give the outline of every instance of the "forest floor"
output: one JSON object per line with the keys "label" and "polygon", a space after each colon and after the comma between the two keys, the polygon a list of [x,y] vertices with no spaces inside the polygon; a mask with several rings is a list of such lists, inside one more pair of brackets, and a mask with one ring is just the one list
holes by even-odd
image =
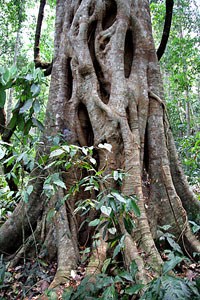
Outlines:
{"label": "forest floor", "polygon": [[[79,266],[77,270],[72,272],[70,281],[60,286],[54,290],[49,290],[49,287],[55,275],[57,266],[56,262],[47,262],[38,258],[34,259],[24,259],[19,262],[17,266],[13,267],[9,267],[9,263],[6,265],[3,261],[3,256],[0,259],[0,300],[55,300],[64,299],[62,296],[65,290],[70,287],[76,290],[85,276],[86,263]],[[186,259],[176,266],[175,273],[177,277],[186,278],[190,281],[193,281],[200,277],[200,263],[195,263],[194,261],[190,261]],[[200,184],[192,188],[194,192],[200,195]],[[161,253],[163,260],[168,260],[167,256]],[[118,287],[117,291],[120,299],[120,291]],[[195,233],[200,237],[200,232]]]}
{"label": "forest floor", "polygon": [[[52,291],[48,289],[53,279],[56,272],[56,267],[57,267],[55,262],[49,263],[43,261],[36,259],[38,260],[27,260],[26,262],[22,262],[15,267],[11,268],[8,267],[4,273],[3,284],[0,285],[0,300],[55,300],[64,299],[62,297],[63,293],[70,285],[75,291],[81,282],[85,275],[85,266],[83,265],[79,266],[77,273],[72,272],[70,282],[62,285]],[[200,277],[200,264],[184,260],[175,268],[176,276],[183,278],[187,278],[189,281],[193,281]],[[3,265],[0,265],[0,276],[3,276],[2,267]],[[118,288],[119,298],[120,300],[120,291]],[[167,256],[162,258],[167,259]]]}

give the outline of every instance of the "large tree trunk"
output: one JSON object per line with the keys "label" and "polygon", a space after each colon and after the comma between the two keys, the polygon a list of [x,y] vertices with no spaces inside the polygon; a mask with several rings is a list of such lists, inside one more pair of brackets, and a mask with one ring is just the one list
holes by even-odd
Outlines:
{"label": "large tree trunk", "polygon": [[[189,228],[186,211],[192,212],[193,218],[197,218],[200,206],[190,191],[178,160],[168,120],[164,99],[160,72],[153,40],[148,0],[81,0],[58,0],[57,4],[55,42],[55,57],[53,66],[49,99],[47,110],[46,130],[44,135],[44,147],[39,151],[48,152],[48,144],[45,137],[63,133],[69,143],[85,146],[96,146],[100,143],[108,143],[112,145],[112,152],[106,154],[102,151],[98,151],[98,169],[103,168],[106,160],[108,172],[117,169],[123,169],[126,174],[121,190],[126,196],[137,194],[141,216],[137,221],[137,230],[130,234],[125,229],[123,223],[119,219],[119,231],[125,235],[124,259],[126,269],[132,260],[136,261],[139,270],[138,279],[147,282],[149,278],[145,268],[150,266],[153,274],[158,274],[162,260],[154,242],[158,225],[171,224],[171,231],[186,251],[190,253],[200,252],[200,245],[192,235]],[[41,191],[44,174],[35,173],[35,180],[36,191],[32,196],[28,205],[20,205],[9,220],[1,228],[0,246],[2,253],[12,253],[22,242],[22,226],[26,238],[31,231],[35,230],[35,237],[41,238],[40,231],[45,232],[42,236],[42,241],[48,251],[48,256],[53,257],[57,252],[58,270],[52,286],[66,280],[71,270],[77,267],[79,254],[78,243],[82,243],[83,237],[78,234],[78,219],[74,221],[74,215],[63,205],[57,213],[54,225],[46,222],[45,230],[41,228],[47,211],[54,206],[57,200],[63,197],[64,193],[61,188],[47,205]],[[105,242],[102,238],[98,253],[94,251],[91,260],[93,268],[87,270],[100,270],[103,262],[107,255]],[[66,181],[69,187],[77,178],[72,170]],[[73,210],[78,197],[74,197],[69,200],[68,205]],[[22,208],[25,214],[23,219],[18,217]],[[144,184],[143,179],[148,177],[149,186]],[[42,247],[40,255],[44,252]]]}

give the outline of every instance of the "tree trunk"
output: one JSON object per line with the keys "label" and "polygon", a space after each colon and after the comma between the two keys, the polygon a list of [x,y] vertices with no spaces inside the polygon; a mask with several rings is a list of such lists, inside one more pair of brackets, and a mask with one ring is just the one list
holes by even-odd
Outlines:
{"label": "tree trunk", "polygon": [[[102,169],[107,163],[107,172],[122,168],[126,174],[121,190],[126,196],[137,195],[141,215],[137,221],[137,228],[130,235],[126,230],[121,220],[119,220],[119,233],[125,234],[124,267],[128,268],[130,263],[135,260],[138,266],[138,279],[146,283],[149,279],[147,270],[150,266],[153,275],[158,275],[162,261],[154,241],[156,237],[158,225],[171,225],[171,231],[182,246],[190,255],[200,251],[199,243],[191,234],[185,209],[192,211],[194,219],[198,217],[200,206],[190,191],[178,160],[167,116],[159,67],[153,40],[148,0],[105,0],[81,0],[57,0],[55,43],[55,53],[46,121],[46,128],[43,140],[45,145],[40,151],[48,153],[49,146],[45,137],[68,133],[65,137],[69,143],[85,146],[96,146],[105,142],[112,145],[112,151],[105,155],[105,152],[98,150],[98,168]],[[61,187],[47,205],[41,190],[45,174],[35,173],[35,190],[27,205],[20,204],[9,220],[0,229],[0,248],[3,253],[12,253],[22,242],[22,226],[26,237],[35,229],[35,237],[40,236],[41,224],[46,224],[45,231],[46,235],[42,235],[42,240],[51,258],[57,253],[58,269],[52,287],[67,279],[71,270],[77,267],[79,254],[78,244],[82,238],[78,231],[79,219],[74,220],[73,209],[78,197],[72,197],[68,203],[68,207],[61,206],[56,215],[54,225],[44,221],[47,212],[64,194]],[[98,262],[95,250],[91,259],[93,266],[90,270],[99,270],[108,254],[105,242],[102,238],[98,251]],[[69,187],[76,179],[76,175],[72,170],[66,181]],[[23,220],[18,217],[22,207],[25,212]],[[148,177],[149,185],[144,184],[143,177]],[[39,252],[42,256],[44,248]],[[72,210],[69,214],[69,205]]]}

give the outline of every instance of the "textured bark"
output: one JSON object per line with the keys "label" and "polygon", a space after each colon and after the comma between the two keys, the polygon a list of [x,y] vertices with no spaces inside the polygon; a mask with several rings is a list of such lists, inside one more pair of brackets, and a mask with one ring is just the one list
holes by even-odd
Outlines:
{"label": "textured bark", "polygon": [[[167,116],[166,108],[163,98],[162,84],[158,62],[153,40],[149,8],[149,2],[145,0],[110,0],[102,1],[84,0],[80,1],[60,0],[57,4],[55,31],[55,56],[53,65],[49,100],[47,110],[46,129],[44,137],[43,153],[48,146],[45,136],[61,133],[69,143],[77,144],[83,146],[97,145],[106,142],[112,145],[112,152],[105,155],[105,151],[98,151],[98,168],[107,167],[107,172],[118,169],[123,169],[127,175],[120,190],[127,196],[135,194],[138,198],[141,217],[136,220],[137,227],[130,235],[126,230],[122,220],[119,220],[119,232],[125,235],[124,265],[127,269],[133,259],[138,265],[138,279],[147,283],[149,279],[147,270],[150,266],[153,275],[157,275],[160,271],[162,260],[154,242],[158,225],[171,224],[171,231],[180,243],[191,254],[200,250],[199,244],[191,234],[187,220],[186,208],[196,213],[200,207],[189,190],[176,154]],[[68,279],[71,269],[76,267],[78,263],[78,243],[83,240],[78,231],[81,220],[73,215],[73,210],[79,195],[68,200],[67,205],[60,208],[55,217],[54,223],[47,231],[46,236],[53,232],[56,237],[56,242],[58,265],[58,270],[52,285],[53,287]],[[1,229],[0,249],[7,253],[12,240],[16,241],[23,223],[16,218],[21,208],[20,206],[10,219]],[[40,195],[42,178],[37,193],[37,200],[34,196],[30,201],[27,212],[30,222],[35,223],[41,211],[40,201],[46,201]],[[99,272],[107,254],[105,244],[103,240],[99,248],[95,250],[88,267],[95,267]],[[66,182],[70,187],[80,174],[73,170],[67,175]],[[59,199],[63,198],[63,191],[59,190],[48,205],[53,207]],[[190,196],[191,202],[187,205],[186,200],[181,187]],[[143,181],[144,176],[149,178],[150,186],[145,188]],[[25,235],[30,231],[25,217],[24,222]],[[23,239],[18,239],[17,247]],[[5,245],[5,240],[9,235],[9,239]],[[33,201],[35,206],[31,212]],[[53,243],[49,247],[50,254]],[[80,200],[84,197],[82,192]],[[12,232],[14,225],[16,229]]]}

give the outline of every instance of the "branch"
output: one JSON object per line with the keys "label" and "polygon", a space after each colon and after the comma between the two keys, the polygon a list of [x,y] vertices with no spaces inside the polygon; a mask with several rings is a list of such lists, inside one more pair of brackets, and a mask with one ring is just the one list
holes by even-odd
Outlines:
{"label": "branch", "polygon": [[157,53],[158,60],[160,60],[163,55],[166,48],[166,47],[168,40],[169,37],[172,20],[173,9],[174,1],[172,0],[166,0],[166,7],[165,22],[162,37],[160,44],[158,48]]}
{"label": "branch", "polygon": [[44,8],[46,4],[46,0],[40,0],[40,5],[39,9],[37,22],[35,35],[34,52],[34,59],[35,67],[38,68],[45,69],[46,71],[44,72],[45,76],[51,75],[52,63],[42,62],[40,56],[40,45],[41,30],[44,14]]}
{"label": "branch", "polygon": [[0,134],[3,134],[5,126],[6,126],[6,117],[4,108],[0,108]]}

